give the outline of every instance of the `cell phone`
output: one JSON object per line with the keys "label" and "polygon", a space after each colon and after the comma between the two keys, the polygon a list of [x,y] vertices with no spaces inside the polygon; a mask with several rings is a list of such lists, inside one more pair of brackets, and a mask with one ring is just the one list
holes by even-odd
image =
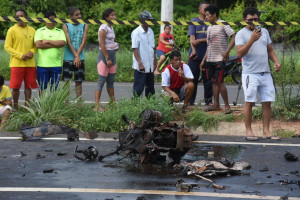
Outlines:
{"label": "cell phone", "polygon": [[261,26],[259,25],[258,24],[255,28],[255,30],[259,30],[260,33],[261,30]]}

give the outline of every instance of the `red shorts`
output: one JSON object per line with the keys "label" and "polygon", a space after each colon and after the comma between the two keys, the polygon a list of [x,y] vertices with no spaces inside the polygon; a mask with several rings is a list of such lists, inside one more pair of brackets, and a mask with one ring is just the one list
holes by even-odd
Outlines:
{"label": "red shorts", "polygon": [[24,79],[25,87],[26,88],[34,89],[37,88],[37,80],[36,67],[11,67],[11,70],[10,83],[9,87],[13,89],[20,89],[23,81]]}

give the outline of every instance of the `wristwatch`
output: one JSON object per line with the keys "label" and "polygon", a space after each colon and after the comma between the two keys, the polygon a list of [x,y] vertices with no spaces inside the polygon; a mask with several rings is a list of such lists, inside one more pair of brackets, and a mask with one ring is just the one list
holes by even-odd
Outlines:
{"label": "wristwatch", "polygon": [[107,61],[111,59],[108,57],[105,58],[106,62]]}

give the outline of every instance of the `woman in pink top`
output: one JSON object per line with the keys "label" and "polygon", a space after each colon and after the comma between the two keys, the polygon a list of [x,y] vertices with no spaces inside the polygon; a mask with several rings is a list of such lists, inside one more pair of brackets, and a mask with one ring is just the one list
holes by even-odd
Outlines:
{"label": "woman in pink top", "polygon": [[[115,52],[119,48],[118,43],[115,42],[115,35],[113,27],[109,24],[102,24],[99,29],[98,33],[99,43],[100,49],[99,47],[99,52],[97,57],[97,61],[98,79],[97,88],[95,92],[95,111],[105,111],[100,105],[100,99],[103,87],[106,81],[107,91],[111,101],[115,101],[114,88],[114,80],[117,66]],[[114,10],[109,8],[103,12],[102,17],[105,20],[116,20],[116,14]]]}
{"label": "woman in pink top", "polygon": [[169,25],[165,25],[164,30],[164,32],[160,34],[159,39],[159,43],[157,48],[156,49],[156,53],[159,58],[156,69],[155,68],[154,74],[157,75],[161,74],[159,71],[159,69],[162,64],[165,60],[166,58],[165,54],[171,51],[172,51],[172,47],[174,44],[174,37],[171,33],[171,26]]}

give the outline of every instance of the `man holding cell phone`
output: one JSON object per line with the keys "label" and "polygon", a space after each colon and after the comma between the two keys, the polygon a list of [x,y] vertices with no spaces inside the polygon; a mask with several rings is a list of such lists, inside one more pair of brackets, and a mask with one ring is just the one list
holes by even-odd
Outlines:
{"label": "man holding cell phone", "polygon": [[[270,58],[274,63],[275,72],[280,70],[280,64],[272,47],[270,36],[267,30],[253,24],[248,24],[245,28],[241,29],[236,35],[235,42],[238,57],[242,58],[242,64],[243,68],[242,75],[242,82],[245,96],[244,111],[244,119],[246,130],[246,140],[256,140],[258,139],[253,132],[251,127],[252,117],[252,106],[257,101],[256,97],[256,93],[259,93],[262,106],[263,128],[263,138],[278,140],[279,138],[273,135],[269,129],[271,114],[271,102],[275,101],[275,89],[268,60]],[[243,16],[243,20],[248,23],[257,22],[259,21],[259,16],[257,8],[250,7],[245,9]]]}

